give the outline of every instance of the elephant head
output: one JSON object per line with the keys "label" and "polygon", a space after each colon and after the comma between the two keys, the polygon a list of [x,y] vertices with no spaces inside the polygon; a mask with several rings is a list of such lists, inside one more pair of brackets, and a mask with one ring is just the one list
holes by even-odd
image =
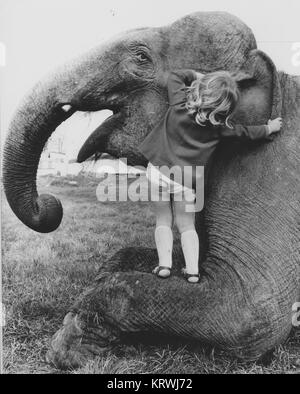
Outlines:
{"label": "elephant head", "polygon": [[117,157],[127,157],[129,164],[145,164],[145,159],[138,153],[137,146],[154,126],[167,107],[165,86],[161,83],[164,71],[176,68],[193,68],[202,72],[224,69],[235,71],[239,70],[240,87],[243,93],[240,109],[237,114],[239,119],[251,123],[266,121],[274,113],[279,111],[272,97],[279,98],[277,77],[272,63],[265,55],[255,50],[256,46],[255,39],[250,29],[238,19],[226,13],[197,13],[183,18],[169,26],[160,28],[147,28],[130,31],[95,49],[60,69],[52,76],[37,84],[24,100],[23,104],[19,107],[11,123],[4,149],[4,160],[3,177],[6,196],[12,209],[21,221],[34,230],[41,232],[50,232],[58,227],[62,218],[62,207],[59,200],[49,195],[38,195],[36,188],[36,174],[40,156],[47,140],[55,128],[77,111],[96,111],[107,109],[114,111],[112,115],[92,133],[80,151],[78,157],[80,163],[96,152],[107,152]]}

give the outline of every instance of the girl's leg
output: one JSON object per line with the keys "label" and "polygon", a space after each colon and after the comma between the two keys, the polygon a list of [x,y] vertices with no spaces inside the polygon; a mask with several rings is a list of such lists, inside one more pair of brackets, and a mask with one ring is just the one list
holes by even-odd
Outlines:
{"label": "girl's leg", "polygon": [[[195,229],[195,212],[186,212],[186,206],[187,202],[183,195],[182,201],[174,201],[175,217],[177,227],[181,235],[181,243],[186,265],[186,273],[189,275],[195,275],[195,277],[191,277],[187,280],[190,282],[198,282],[199,266],[198,267],[199,259],[199,241],[197,233]],[[188,204],[190,205],[190,201]]]}
{"label": "girl's leg", "polygon": [[[170,276],[170,270],[172,266],[173,234],[171,228],[173,219],[171,205],[171,201],[160,201],[152,203],[154,204],[156,218],[155,241],[159,259],[159,266],[155,271],[158,275],[162,277],[166,277]],[[168,267],[170,269],[159,269],[159,267]]]}

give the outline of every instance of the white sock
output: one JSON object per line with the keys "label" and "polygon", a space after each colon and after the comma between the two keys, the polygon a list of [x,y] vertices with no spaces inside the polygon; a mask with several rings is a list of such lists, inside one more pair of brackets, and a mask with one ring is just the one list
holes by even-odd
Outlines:
{"label": "white sock", "polygon": [[159,265],[161,266],[165,266],[171,268],[172,266],[172,260],[173,238],[173,234],[171,228],[167,226],[161,226],[161,225],[155,228],[155,241],[158,253],[159,261]]}
{"label": "white sock", "polygon": [[186,265],[186,272],[189,274],[198,274],[199,272],[198,262],[199,256],[199,239],[196,231],[194,230],[189,230],[182,233],[181,234],[181,243]]}

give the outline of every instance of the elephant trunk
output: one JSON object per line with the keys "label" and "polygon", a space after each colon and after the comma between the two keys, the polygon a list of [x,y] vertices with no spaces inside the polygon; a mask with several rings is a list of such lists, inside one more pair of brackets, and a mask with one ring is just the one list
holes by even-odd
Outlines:
{"label": "elephant trunk", "polygon": [[46,194],[38,195],[36,187],[36,175],[40,157],[44,147],[48,139],[57,126],[69,117],[74,111],[65,112],[62,105],[56,98],[56,92],[57,90],[52,81],[51,85],[47,84],[38,84],[27,97],[24,102],[17,111],[10,125],[8,135],[5,143],[3,155],[3,178],[4,188],[9,204],[16,215],[25,225],[36,231],[44,233],[50,232],[56,229],[60,224],[62,217],[62,207],[60,201],[53,196]]}
{"label": "elephant trunk", "polygon": [[59,200],[53,196],[46,194],[38,195],[36,185],[36,178],[40,157],[48,139],[58,126],[77,111],[96,111],[104,109],[110,109],[115,112],[118,107],[115,97],[110,93],[111,89],[118,81],[118,75],[114,79],[114,74],[110,72],[110,78],[107,77],[107,70],[110,64],[108,60],[111,52],[111,46],[101,47],[94,51],[90,52],[59,69],[53,76],[37,84],[20,105],[10,125],[4,147],[3,158],[3,180],[5,193],[10,206],[18,218],[26,225],[35,231],[45,233],[53,231],[59,226],[62,218],[62,206]]}

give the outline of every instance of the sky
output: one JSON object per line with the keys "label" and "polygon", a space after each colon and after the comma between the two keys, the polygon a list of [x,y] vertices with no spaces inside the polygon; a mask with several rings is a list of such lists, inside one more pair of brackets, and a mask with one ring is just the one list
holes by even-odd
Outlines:
{"label": "sky", "polygon": [[[292,74],[300,74],[300,0],[253,0],[249,1],[231,0],[211,0],[207,1],[195,0],[178,1],[174,0],[31,0],[0,0],[0,52],[1,136],[4,137],[11,117],[22,97],[38,80],[61,64],[123,31],[137,27],[166,25],[187,14],[197,11],[227,11],[239,17],[251,27],[257,39],[258,47],[270,55],[278,68]],[[71,152],[75,151],[103,116],[107,116],[107,112],[93,118],[77,115],[60,127],[61,132],[66,134],[72,129],[72,138],[66,136],[66,139],[73,142]]]}

